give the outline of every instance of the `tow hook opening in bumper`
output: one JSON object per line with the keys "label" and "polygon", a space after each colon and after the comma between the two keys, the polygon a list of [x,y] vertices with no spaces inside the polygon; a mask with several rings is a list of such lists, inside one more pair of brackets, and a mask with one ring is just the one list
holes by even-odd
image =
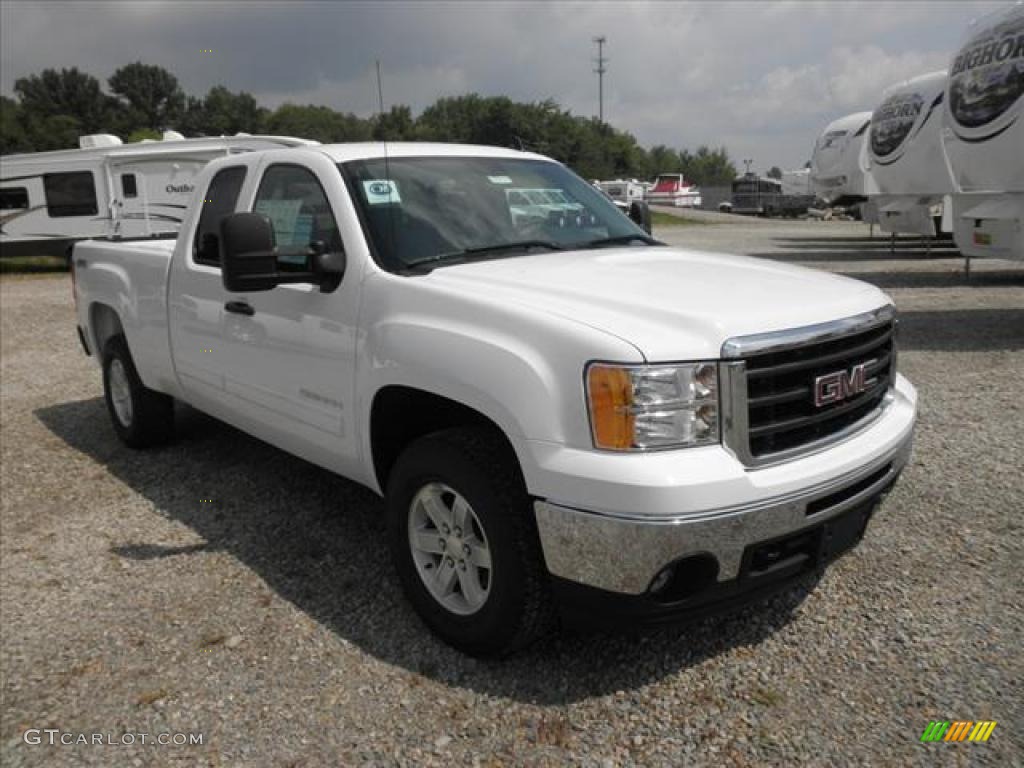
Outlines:
{"label": "tow hook opening in bumper", "polygon": [[860,542],[883,494],[878,494],[817,525],[779,537],[752,543],[744,549],[739,574],[726,581],[718,581],[719,562],[709,552],[679,559],[661,569],[644,594],[634,595],[611,592],[558,577],[551,578],[563,621],[570,625],[588,628],[610,629],[681,623],[733,609],[781,591],[821,571],[826,565],[852,549]]}
{"label": "tow hook opening in bumper", "polygon": [[[751,544],[744,550],[739,573],[734,582],[735,587],[743,588],[782,579],[823,566],[854,547],[863,538],[871,516],[885,494],[881,493],[838,516],[816,526],[775,538]],[[719,562],[711,553],[701,553],[677,560],[661,569],[652,580],[647,592],[650,598],[660,604],[682,606],[688,603],[697,603],[713,595],[718,585]]]}
{"label": "tow hook opening in bumper", "polygon": [[687,557],[669,564],[660,570],[652,580],[648,591],[652,598],[660,602],[671,603],[693,597],[712,585],[717,581],[719,566],[717,559],[708,552]]}

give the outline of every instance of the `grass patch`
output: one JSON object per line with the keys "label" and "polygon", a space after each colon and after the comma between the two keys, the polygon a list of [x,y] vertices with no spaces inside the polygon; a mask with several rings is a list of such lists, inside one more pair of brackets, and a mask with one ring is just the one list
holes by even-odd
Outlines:
{"label": "grass patch", "polygon": [[651,210],[652,229],[671,227],[701,226],[706,223],[693,219],[681,217],[659,211]]}
{"label": "grass patch", "polygon": [[67,261],[63,258],[52,256],[20,256],[0,258],[0,273],[4,274],[11,273],[43,273],[64,272],[68,271]]}

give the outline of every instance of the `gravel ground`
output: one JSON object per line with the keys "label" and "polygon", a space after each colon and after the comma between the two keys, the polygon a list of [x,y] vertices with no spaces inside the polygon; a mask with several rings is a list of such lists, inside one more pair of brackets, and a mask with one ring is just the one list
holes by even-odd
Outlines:
{"label": "gravel ground", "polygon": [[[889,290],[902,311],[901,368],[921,389],[921,411],[915,459],[858,548],[817,579],[738,613],[642,636],[561,634],[501,664],[471,660],[443,646],[423,628],[399,594],[385,554],[379,500],[373,495],[190,410],[183,413],[176,445],[136,454],[117,443],[102,405],[99,373],[77,348],[67,276],[1,279],[2,329],[0,605],[2,694],[0,761],[6,766],[119,765],[303,766],[374,765],[908,765],[1024,765],[1021,542],[1024,501],[1024,412],[1019,395],[1024,369],[1024,269],[1004,261],[981,264],[968,284],[948,247],[929,257],[908,242],[892,257],[884,240],[868,240],[864,225],[834,222],[736,223],[663,229],[663,239],[705,249],[753,253],[857,275]],[[203,746],[56,746],[24,744],[22,733],[34,727],[89,734],[202,733]],[[999,724],[987,744],[919,744],[919,736],[932,719],[996,720]]]}

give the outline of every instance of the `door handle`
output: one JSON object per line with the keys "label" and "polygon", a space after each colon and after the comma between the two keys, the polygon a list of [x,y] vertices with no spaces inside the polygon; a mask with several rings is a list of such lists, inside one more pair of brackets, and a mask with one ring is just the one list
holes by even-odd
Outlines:
{"label": "door handle", "polygon": [[249,316],[254,315],[254,310],[251,305],[244,301],[229,301],[224,306],[225,310],[229,312]]}

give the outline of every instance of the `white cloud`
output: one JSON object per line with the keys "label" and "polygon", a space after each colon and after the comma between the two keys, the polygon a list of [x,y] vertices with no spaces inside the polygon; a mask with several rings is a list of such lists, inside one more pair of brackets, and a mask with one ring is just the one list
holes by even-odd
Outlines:
{"label": "white cloud", "polygon": [[[270,106],[285,102],[320,103],[366,116],[377,108],[373,60],[382,59],[386,104],[407,103],[417,112],[439,97],[472,91],[530,101],[551,98],[578,114],[597,114],[597,86],[593,68],[593,35],[608,35],[605,114],[616,127],[630,131],[644,144],[726,145],[735,157],[754,157],[756,167],[802,165],[820,128],[842,114],[874,107],[883,89],[895,81],[944,67],[971,18],[1005,4],[1000,0],[970,3],[924,2],[536,3],[532,2],[244,3],[237,2],[155,3],[24,2],[0,1],[0,91],[10,94],[15,78],[49,67],[78,66],[104,80],[120,65],[139,59],[171,69],[190,93],[201,94],[214,84],[252,92]],[[199,48],[213,47],[214,57],[200,57]]]}
{"label": "white cloud", "polygon": [[828,79],[829,89],[836,106],[850,112],[876,106],[882,91],[890,85],[917,75],[945,68],[951,55],[946,52],[909,51],[891,54],[874,45],[867,45],[857,48],[844,46],[834,50],[830,58]]}

